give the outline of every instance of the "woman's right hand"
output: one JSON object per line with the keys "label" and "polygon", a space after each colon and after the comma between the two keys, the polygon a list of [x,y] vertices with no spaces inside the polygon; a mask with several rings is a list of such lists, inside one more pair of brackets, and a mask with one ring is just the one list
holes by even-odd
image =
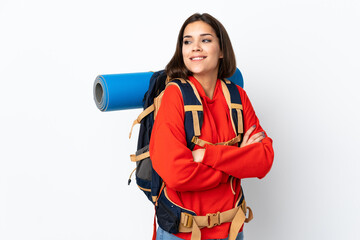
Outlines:
{"label": "woman's right hand", "polygon": [[244,147],[253,143],[261,142],[265,137],[265,133],[263,132],[261,132],[257,133],[250,137],[251,133],[255,130],[256,126],[257,125],[253,125],[253,126],[249,128],[247,132],[245,134],[243,138],[243,140],[239,148]]}

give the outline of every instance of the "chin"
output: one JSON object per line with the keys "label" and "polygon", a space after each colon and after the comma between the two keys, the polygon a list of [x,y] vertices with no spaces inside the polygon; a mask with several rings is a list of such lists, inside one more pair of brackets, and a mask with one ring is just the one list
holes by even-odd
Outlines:
{"label": "chin", "polygon": [[206,73],[204,72],[208,72],[207,71],[203,69],[193,68],[194,69],[189,68],[189,71],[193,74],[195,74],[200,75]]}

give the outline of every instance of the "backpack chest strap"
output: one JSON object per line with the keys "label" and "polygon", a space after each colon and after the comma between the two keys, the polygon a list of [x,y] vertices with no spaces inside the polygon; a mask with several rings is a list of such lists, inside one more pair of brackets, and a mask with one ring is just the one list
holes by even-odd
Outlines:
{"label": "backpack chest strap", "polygon": [[222,145],[231,146],[235,144],[240,142],[241,140],[241,135],[237,135],[237,136],[230,140],[225,142],[215,143],[216,144],[200,139],[200,138],[195,136],[192,138],[192,142],[195,144],[201,146],[199,147],[203,147],[207,144],[208,145]]}

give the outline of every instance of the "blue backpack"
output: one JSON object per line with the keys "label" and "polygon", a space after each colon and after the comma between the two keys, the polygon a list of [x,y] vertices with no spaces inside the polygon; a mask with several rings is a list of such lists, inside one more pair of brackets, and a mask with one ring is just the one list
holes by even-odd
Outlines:
{"label": "blue backpack", "polygon": [[[144,192],[146,196],[154,205],[159,226],[166,231],[170,233],[187,232],[198,235],[201,227],[212,227],[221,224],[220,213],[204,216],[197,216],[195,212],[184,208],[176,204],[169,199],[166,193],[166,184],[153,168],[149,152],[149,146],[152,129],[157,112],[160,106],[162,96],[167,85],[177,85],[181,91],[183,99],[185,112],[184,125],[186,136],[187,147],[192,150],[196,144],[202,146],[213,143],[206,142],[200,139],[203,116],[203,111],[200,97],[195,87],[190,81],[182,79],[175,79],[169,80],[164,70],[153,73],[150,81],[149,88],[144,97],[144,110],[133,123],[129,137],[131,137],[131,133],[134,125],[140,124],[140,128],[136,153],[130,156],[132,162],[136,162],[136,167],[131,174],[128,183],[130,184],[132,174],[136,169],[136,182],[139,188]],[[242,104],[239,92],[235,84],[226,79],[221,82],[225,98],[231,112],[233,128],[236,134],[235,138],[223,143],[215,143],[218,144],[229,145],[240,144],[243,133],[243,123]],[[247,222],[252,219],[252,213],[250,208],[246,207],[242,190],[239,198],[231,213],[224,213],[222,219],[228,218],[226,222],[233,222],[235,215],[239,212],[244,213],[243,219],[240,226],[236,226],[238,232],[244,221]],[[249,217],[245,220],[246,208],[249,208]],[[201,239],[197,235],[194,239]],[[239,209],[243,211],[237,211]]]}

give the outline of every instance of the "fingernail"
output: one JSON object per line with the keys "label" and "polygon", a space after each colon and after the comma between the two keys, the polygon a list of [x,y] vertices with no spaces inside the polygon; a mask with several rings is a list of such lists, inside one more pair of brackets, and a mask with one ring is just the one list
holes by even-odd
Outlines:
{"label": "fingernail", "polygon": [[251,126],[254,128],[257,126],[255,125]]}
{"label": "fingernail", "polygon": [[265,132],[262,132],[262,134],[265,138]]}

